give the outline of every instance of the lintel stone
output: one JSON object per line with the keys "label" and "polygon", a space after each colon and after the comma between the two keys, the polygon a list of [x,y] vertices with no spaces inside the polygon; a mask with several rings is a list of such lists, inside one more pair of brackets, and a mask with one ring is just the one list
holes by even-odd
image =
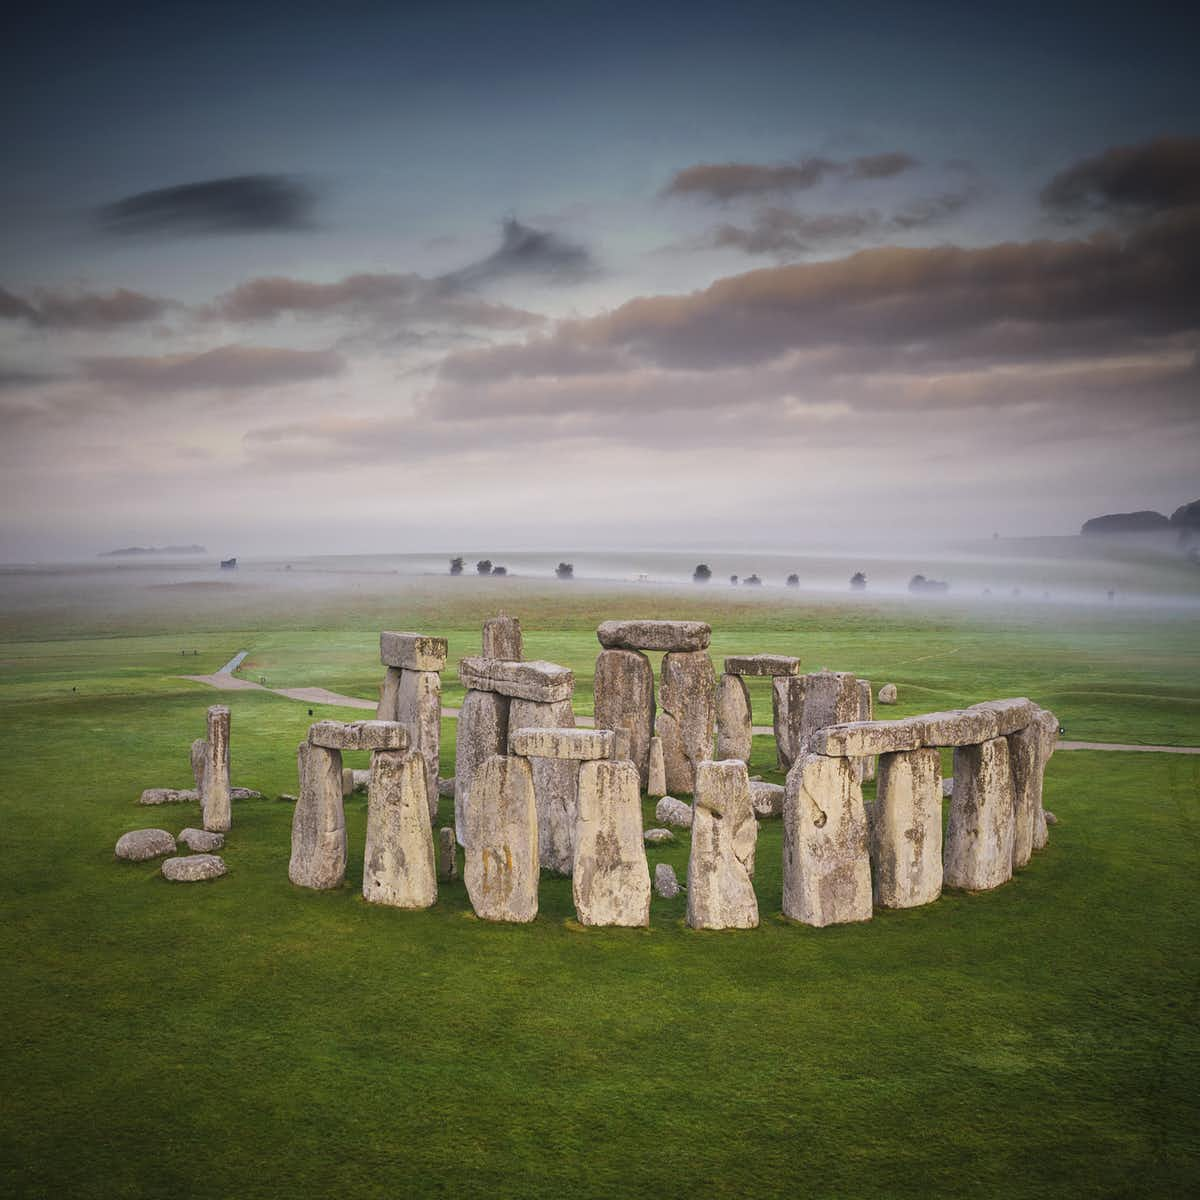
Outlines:
{"label": "lintel stone", "polygon": [[380,658],[385,666],[418,671],[442,671],[446,666],[448,650],[447,639],[408,632],[383,631],[380,635]]}
{"label": "lintel stone", "polygon": [[608,649],[624,649],[675,652],[687,652],[707,649],[711,640],[711,626],[704,622],[689,620],[610,620],[599,624],[597,636],[602,646]]}
{"label": "lintel stone", "polygon": [[769,654],[729,656],[724,661],[724,673],[745,676],[779,677],[799,675],[802,661],[798,657]]}
{"label": "lintel stone", "polygon": [[521,756],[585,761],[612,758],[615,736],[610,730],[558,727],[528,727],[509,731],[510,753]]}
{"label": "lintel stone", "polygon": [[406,726],[397,722],[370,720],[346,723],[327,720],[314,723],[309,729],[308,740],[310,744],[327,749],[346,750],[406,750],[409,745],[409,733]]}

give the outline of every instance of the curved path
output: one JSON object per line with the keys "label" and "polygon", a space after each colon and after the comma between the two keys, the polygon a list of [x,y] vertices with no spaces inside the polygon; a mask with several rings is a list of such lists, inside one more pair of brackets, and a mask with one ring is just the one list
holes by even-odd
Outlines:
{"label": "curved path", "polygon": [[[374,711],[378,710],[376,702],[337,693],[321,687],[273,688],[238,677],[232,674],[249,653],[243,650],[215,673],[210,675],[185,675],[180,678],[210,686],[219,690],[263,690],[295,701]],[[1081,750],[1163,753],[1200,755],[1200,747],[1105,743],[1063,740],[1057,743],[1056,750],[1062,751]],[[594,718],[577,715],[576,722],[579,727],[594,727]],[[458,708],[442,707],[443,718],[456,719],[460,713]],[[754,735],[772,735],[774,731],[771,726],[753,726]]]}

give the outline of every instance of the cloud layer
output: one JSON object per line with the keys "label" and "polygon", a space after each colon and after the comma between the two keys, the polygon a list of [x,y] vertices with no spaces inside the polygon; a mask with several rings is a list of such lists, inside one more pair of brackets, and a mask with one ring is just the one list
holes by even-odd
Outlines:
{"label": "cloud layer", "polygon": [[841,176],[852,179],[880,179],[899,174],[916,166],[916,160],[905,152],[893,151],[841,161],[820,157],[805,158],[797,162],[771,165],[742,162],[700,163],[678,170],[663,188],[662,195],[688,197],[713,202],[725,202],[744,197],[761,198],[768,195],[812,189],[830,176]]}

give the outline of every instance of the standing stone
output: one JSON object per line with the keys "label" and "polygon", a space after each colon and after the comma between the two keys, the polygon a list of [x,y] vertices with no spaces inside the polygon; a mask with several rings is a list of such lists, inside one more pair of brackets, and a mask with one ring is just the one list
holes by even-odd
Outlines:
{"label": "standing stone", "polygon": [[744,679],[739,675],[727,673],[721,676],[716,693],[717,760],[738,759],[749,764],[752,748],[752,724],[750,695]]}
{"label": "standing stone", "polygon": [[578,818],[575,830],[572,885],[575,908],[580,923],[586,926],[648,926],[651,886],[642,832],[640,785],[637,771],[631,762],[594,760],[584,763],[578,773]]}
{"label": "standing stone", "polygon": [[385,676],[380,688],[380,697],[377,709],[377,719],[384,721],[398,721],[398,700],[402,677],[405,672],[399,667],[386,667]]}
{"label": "standing stone", "polygon": [[1040,729],[1042,737],[1042,754],[1038,772],[1038,780],[1034,792],[1034,810],[1035,814],[1032,849],[1037,850],[1043,849],[1048,843],[1048,822],[1048,817],[1043,804],[1044,775],[1047,763],[1054,752],[1059,734],[1059,721],[1051,711],[1039,709],[1032,722]]}
{"label": "standing stone", "polygon": [[482,634],[482,657],[512,661],[519,661],[523,659],[523,638],[520,623],[517,618],[501,614],[486,620],[483,625]]}
{"label": "standing stone", "polygon": [[231,828],[230,755],[230,711],[226,706],[216,705],[209,708],[207,714],[207,743],[203,779],[204,786],[200,796],[204,830],[224,832]]}
{"label": "standing stone", "polygon": [[450,826],[443,826],[438,832],[438,881],[443,882],[453,882],[458,876],[456,856],[457,852],[457,845],[454,828]]}
{"label": "standing stone", "polygon": [[940,752],[931,748],[882,755],[879,759],[877,793],[870,824],[870,849],[874,902],[882,907],[895,908],[913,907],[932,902],[940,895],[942,883],[942,800]]}
{"label": "standing stone", "polygon": [[775,677],[772,682],[773,700],[773,726],[776,743],[778,766],[781,771],[787,772],[795,762],[799,752],[800,732],[803,721],[806,676]]}
{"label": "standing stone", "polygon": [[[857,680],[859,703],[858,721],[872,721],[874,717],[874,702],[870,681],[862,679]],[[863,781],[869,781],[876,778],[876,761],[875,756],[869,755],[860,758],[860,776]]]}
{"label": "standing stone", "polygon": [[1014,817],[1013,783],[1006,738],[998,737],[976,745],[959,746],[954,753],[953,777],[955,781],[946,831],[944,859],[944,882],[947,886],[975,890],[988,890],[1009,881],[1012,874]]}
{"label": "standing stone", "polygon": [[609,757],[617,761],[627,761],[632,762],[632,731],[628,728],[622,727],[611,732],[613,740],[613,751]]}
{"label": "standing stone", "polygon": [[656,731],[662,739],[667,790],[694,793],[697,767],[712,758],[716,712],[715,693],[715,674],[712,660],[705,650],[685,652],[671,652],[664,655],[661,668],[659,694],[661,710],[656,721]]}
{"label": "standing stone", "polygon": [[754,928],[760,919],[751,877],[758,829],[751,806],[748,772],[744,762],[733,760],[722,762],[707,761],[700,764],[696,774],[691,847],[688,870],[687,924],[695,929]]}
{"label": "standing stone", "polygon": [[824,671],[805,675],[805,682],[802,719],[799,724],[799,736],[794,748],[797,759],[811,751],[810,741],[815,733],[826,726],[857,721],[859,712],[859,694],[856,677],[850,673]]}
{"label": "standing stone", "polygon": [[539,871],[537,837],[537,813],[531,765],[527,760],[514,756],[492,755],[478,766],[471,788],[466,841],[465,883],[474,910],[480,919],[522,923],[531,921],[537,916]]}
{"label": "standing stone", "polygon": [[787,917],[816,927],[867,920],[872,916],[872,892],[867,821],[856,765],[851,759],[808,754],[799,759],[788,774],[784,804],[783,913]]}
{"label": "standing stone", "polygon": [[647,794],[652,797],[661,797],[667,794],[665,771],[665,764],[661,738],[657,736],[652,736],[649,743],[648,771]]}
{"label": "standing stone", "polygon": [[410,751],[375,751],[372,756],[371,779],[368,789],[368,806],[362,891],[366,901],[407,909],[427,908],[436,902],[437,896],[433,842],[426,791],[426,766],[419,752]]}
{"label": "standing stone", "polygon": [[595,724],[597,728],[629,731],[631,739],[630,756],[639,772],[639,778],[643,786],[648,781],[650,741],[654,730],[655,708],[653,671],[649,659],[640,651],[621,649],[605,649],[597,656],[594,675]]}
{"label": "standing stone", "polygon": [[752,779],[750,784],[752,805],[756,818],[760,819],[779,818],[783,813],[785,790],[784,786]]}
{"label": "standing stone", "polygon": [[193,741],[190,754],[191,769],[197,794],[203,795],[203,783],[208,751],[208,745],[206,739],[198,738]]}
{"label": "standing stone", "polygon": [[507,745],[510,699],[497,693],[468,690],[464,697],[457,725],[455,785],[455,831],[460,845],[466,847],[469,827],[470,792],[477,767],[490,756],[504,753]]}
{"label": "standing stone", "polygon": [[1037,824],[1038,794],[1041,790],[1044,739],[1040,727],[1034,722],[1006,737],[1013,789],[1013,818],[1012,869],[1016,871],[1027,865],[1032,855],[1034,839]]}
{"label": "standing stone", "polygon": [[[572,868],[577,812],[577,801],[580,769],[578,760],[541,757],[530,758],[537,809],[539,861],[541,866],[561,875],[570,875]],[[547,703],[515,699],[510,702],[509,730],[520,730],[539,727],[552,728],[573,728],[576,722],[570,700]]]}
{"label": "standing stone", "polygon": [[412,747],[421,753],[426,773],[426,793],[431,825],[437,818],[438,796],[437,786],[440,752],[441,712],[441,675],[434,671],[418,671],[405,669],[400,680],[396,706],[396,720],[408,728]]}
{"label": "standing stone", "polygon": [[341,887],[344,880],[347,857],[347,846],[341,780],[341,752],[304,743],[298,749],[300,792],[293,816],[291,859],[289,865],[289,878],[296,885],[321,890]]}
{"label": "standing stone", "polygon": [[679,895],[681,889],[674,870],[669,864],[660,863],[656,865],[654,877],[654,890],[661,898],[672,899]]}

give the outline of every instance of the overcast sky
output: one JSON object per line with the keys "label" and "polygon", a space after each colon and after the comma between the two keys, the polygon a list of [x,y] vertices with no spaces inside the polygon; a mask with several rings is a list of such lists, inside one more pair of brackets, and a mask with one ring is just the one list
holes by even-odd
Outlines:
{"label": "overcast sky", "polygon": [[812,546],[857,541],[1070,532],[1099,511],[1173,508],[1200,495],[1200,22],[1172,6],[866,4],[551,3],[329,4],[42,5],[7,30],[0,52],[0,472],[0,558],[9,561],[88,555],[120,545],[196,541],[226,553],[370,552],[468,547]]}

